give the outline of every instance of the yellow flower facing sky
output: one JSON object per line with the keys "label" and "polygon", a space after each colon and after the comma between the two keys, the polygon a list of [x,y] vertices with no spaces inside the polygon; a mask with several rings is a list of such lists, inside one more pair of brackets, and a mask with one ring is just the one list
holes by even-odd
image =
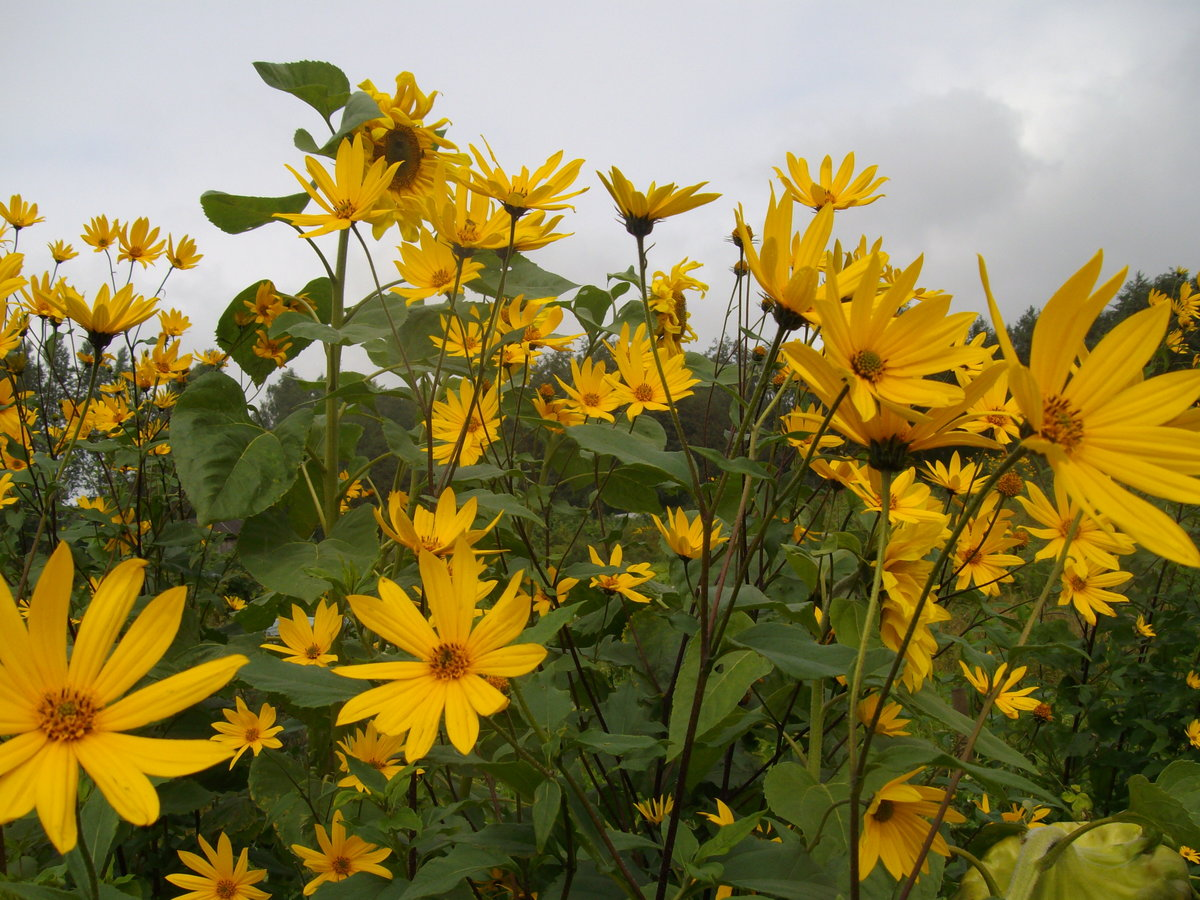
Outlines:
{"label": "yellow flower facing sky", "polygon": [[322,884],[341,882],[359,872],[368,872],[388,879],[392,879],[392,873],[380,864],[392,851],[367,842],[356,836],[347,836],[342,813],[339,809],[334,814],[329,832],[320,824],[316,825],[316,834],[319,850],[314,850],[295,843],[290,849],[302,860],[305,867],[317,875],[304,886],[303,896],[312,896]]}
{"label": "yellow flower facing sky", "polygon": [[786,162],[788,170],[787,174],[777,167],[775,171],[791,199],[800,204],[817,210],[828,207],[838,210],[871,204],[885,195],[873,193],[888,179],[884,177],[874,178],[878,166],[871,166],[863,170],[857,177],[853,177],[855,158],[853,152],[846,155],[835,175],[833,171],[831,157],[826,156],[820,165],[818,180],[811,177],[807,161],[788,152]]}
{"label": "yellow flower facing sky", "polygon": [[7,205],[0,201],[0,217],[16,230],[31,226],[46,220],[38,215],[38,207],[36,203],[26,203],[19,194],[14,194]]}
{"label": "yellow flower facing sky", "polygon": [[82,766],[119,816],[137,825],[150,825],[159,818],[159,797],[147,776],[176,777],[193,773],[229,758],[230,750],[206,740],[162,739],[125,734],[188,708],[224,686],[248,658],[234,654],[198,665],[125,695],[161,659],[176,635],[186,599],[185,587],[171,588],[151,600],[118,642],[117,637],[141,591],[145,561],[127,559],[101,581],[84,614],[70,655],[67,650],[74,564],[65,542],[52,553],[33,590],[27,628],[6,584],[0,583],[0,678],[6,686],[0,698],[0,733],[14,735],[0,746],[0,823],[10,822],[36,808],[46,834],[61,854],[75,847],[78,770]]}
{"label": "yellow flower facing sky", "polygon": [[337,153],[334,173],[332,177],[319,160],[311,156],[306,157],[306,169],[317,187],[291,167],[287,166],[307,193],[325,211],[318,213],[275,214],[298,228],[316,226],[313,230],[299,234],[303,238],[310,238],[350,228],[354,223],[371,217],[380,198],[389,185],[400,163],[389,164],[381,156],[367,167],[363,139],[360,134],[353,140],[343,139]]}
{"label": "yellow flower facing sky", "polygon": [[149,219],[140,217],[131,224],[126,223],[121,226],[118,237],[119,245],[118,262],[129,260],[131,264],[135,262],[142,264],[144,268],[155,262],[164,251],[166,242],[158,240],[159,228],[150,226]]}
{"label": "yellow flower facing sky", "polygon": [[660,825],[673,810],[675,805],[672,795],[665,795],[655,798],[651,798],[643,801],[635,802],[634,807],[650,824]]}
{"label": "yellow flower facing sky", "polygon": [[469,380],[463,379],[456,390],[448,386],[445,399],[432,403],[432,436],[434,440],[433,455],[436,462],[448,462],[457,455],[459,465],[470,466],[478,462],[487,447],[500,437],[499,401],[495,387],[485,391],[476,399],[474,386]]}
{"label": "yellow flower facing sky", "polygon": [[124,285],[113,294],[106,283],[100,286],[92,303],[88,304],[81,295],[70,289],[61,292],[60,298],[64,314],[87,331],[89,340],[98,352],[102,352],[116,335],[131,330],[157,313],[157,298],[146,298],[135,293],[132,283]]}
{"label": "yellow flower facing sky", "polygon": [[362,623],[415,658],[410,661],[385,662],[339,667],[334,671],[346,677],[386,681],[348,701],[338,715],[338,726],[373,716],[380,733],[397,735],[408,732],[404,755],[409,763],[423,758],[432,747],[443,719],[450,742],[464,755],[471,752],[479,735],[479,716],[491,716],[508,705],[508,698],[488,681],[487,675],[509,678],[527,674],[539,665],[548,651],[537,643],[513,644],[530,618],[530,598],[519,590],[522,572],[516,573],[494,605],[476,621],[476,607],[481,591],[477,562],[469,546],[461,539],[448,564],[425,550],[420,553],[419,564],[423,594],[432,615],[427,620],[400,587],[386,577],[379,580],[379,596],[351,595],[348,602]]}
{"label": "yellow flower facing sky", "polygon": [[642,237],[650,234],[656,222],[706,204],[720,197],[720,193],[697,193],[707,182],[681,188],[672,183],[659,186],[653,181],[644,192],[637,190],[615,165],[607,176],[601,172],[596,173],[616,204],[617,210],[628,232],[632,235]]}
{"label": "yellow flower facing sky", "polygon": [[602,574],[591,577],[589,585],[610,593],[618,593],[632,601],[640,603],[649,603],[650,598],[633,589],[654,578],[654,573],[649,563],[638,563],[623,567],[623,550],[620,544],[615,544],[609,558],[606,562],[596,549],[589,545],[588,550],[591,561],[594,565],[614,567],[622,570],[614,574]]}
{"label": "yellow flower facing sky", "polygon": [[478,505],[475,498],[470,498],[459,507],[454,490],[448,486],[441,494],[433,511],[418,505],[410,518],[405,509],[408,499],[402,492],[389,492],[387,517],[376,507],[375,518],[386,536],[416,553],[424,550],[440,557],[450,553],[461,538],[471,547],[494,527],[500,516],[481,529],[473,529]]}
{"label": "yellow flower facing sky", "polygon": [[248,848],[243,848],[235,864],[230,839],[222,831],[215,850],[202,836],[197,836],[205,857],[183,850],[177,851],[182,862],[196,874],[167,874],[165,879],[177,887],[185,889],[189,892],[180,896],[175,900],[266,900],[272,895],[253,886],[267,877],[267,870],[249,868]]}
{"label": "yellow flower facing sky", "polygon": [[[685,559],[696,559],[702,555],[704,543],[704,528],[700,514],[689,520],[681,507],[673,510],[669,507],[665,510],[666,524],[656,515],[652,515],[652,519],[667,545],[675,554]],[[709,533],[709,547],[710,551],[728,540],[727,536],[721,536],[722,524],[716,521]]]}
{"label": "yellow flower facing sky", "polygon": [[558,169],[564,154],[561,150],[550,156],[544,164],[531,173],[524,165],[519,172],[509,176],[500,166],[490,146],[484,141],[491,164],[475,146],[469,146],[479,171],[470,170],[465,175],[472,190],[496,200],[516,219],[533,210],[551,211],[574,207],[564,201],[586,192],[588,188],[570,191],[571,186],[577,177],[584,161],[580,159],[572,160]]}

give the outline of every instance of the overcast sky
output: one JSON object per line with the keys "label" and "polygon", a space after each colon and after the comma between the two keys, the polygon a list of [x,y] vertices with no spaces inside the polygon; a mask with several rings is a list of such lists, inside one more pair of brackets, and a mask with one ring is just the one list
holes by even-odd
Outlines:
{"label": "overcast sky", "polygon": [[[206,258],[196,270],[172,275],[166,300],[196,321],[195,346],[210,346],[215,319],[235,293],[265,276],[292,290],[319,273],[312,257],[284,224],[228,237],[205,221],[197,199],[205,189],[274,196],[298,189],[284,165],[304,166],[290,139],[296,127],[323,127],[309,107],[262,84],[250,63],[321,58],[339,65],[354,84],[368,78],[387,90],[400,70],[412,70],[424,91],[442,91],[434,112],[453,121],[449,137],[463,147],[486,136],[504,167],[537,166],[558,149],[586,160],[580,183],[592,185],[563,224],[577,236],[537,253],[537,262],[583,284],[631,265],[634,250],[594,172],[617,164],[635,183],[707,181],[725,196],[713,204],[657,226],[651,266],[666,269],[685,255],[706,263],[698,275],[713,286],[703,308],[692,307],[705,345],[715,336],[731,283],[733,209],[739,201],[760,225],[774,169],[790,152],[816,162],[849,151],[891,179],[876,205],[838,214],[836,235],[847,241],[880,236],[896,263],[926,253],[922,284],[954,293],[956,309],[983,309],[975,254],[986,256],[994,288],[1010,316],[1044,300],[1100,247],[1106,251],[1106,275],[1125,265],[1152,276],[1175,266],[1200,267],[1200,181],[1194,163],[1200,143],[1200,2],[807,3],[791,2],[454,2],[210,3],[13,3],[6,11],[6,77],[0,104],[6,135],[0,146],[0,197],[21,192],[48,220],[21,235],[29,273],[48,264],[44,242],[61,237],[88,251],[78,237],[82,223],[101,212],[127,221],[143,214],[165,230],[193,235]],[[99,283],[90,251],[61,271],[90,297]]]}

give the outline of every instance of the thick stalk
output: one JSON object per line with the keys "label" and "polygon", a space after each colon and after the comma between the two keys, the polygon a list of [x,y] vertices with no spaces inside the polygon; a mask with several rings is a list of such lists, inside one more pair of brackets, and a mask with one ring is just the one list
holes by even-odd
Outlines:
{"label": "thick stalk", "polygon": [[[339,401],[335,394],[339,387],[340,373],[341,346],[336,343],[326,344],[327,370],[326,376],[324,469],[323,478],[323,501],[326,536],[330,534],[339,516],[339,462],[340,456],[339,435]],[[332,281],[332,298],[330,316],[330,326],[335,329],[342,328],[344,313],[345,281],[350,232],[343,229],[339,234],[334,275]]]}

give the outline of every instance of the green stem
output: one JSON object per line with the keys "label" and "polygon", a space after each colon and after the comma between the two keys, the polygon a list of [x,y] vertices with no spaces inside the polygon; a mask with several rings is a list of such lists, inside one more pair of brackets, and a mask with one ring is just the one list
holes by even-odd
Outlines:
{"label": "green stem", "polygon": [[984,863],[971,853],[955,846],[948,846],[951,854],[962,858],[977,870],[984,881],[991,897],[1000,897],[1001,894],[993,875]]}
{"label": "green stem", "polygon": [[[339,401],[335,394],[339,387],[341,347],[337,342],[326,345],[327,364],[325,412],[325,442],[323,484],[323,500],[326,537],[330,534],[339,517],[339,461],[340,455],[339,438]],[[330,326],[337,330],[343,325],[346,270],[350,232],[343,229],[339,234],[334,276],[332,280],[332,299],[330,315]]]}
{"label": "green stem", "polygon": [[89,882],[88,887],[89,896],[95,900],[99,900],[99,884],[94,862],[90,849],[87,844],[80,806],[76,804],[75,812],[77,832],[77,849],[83,861]]}

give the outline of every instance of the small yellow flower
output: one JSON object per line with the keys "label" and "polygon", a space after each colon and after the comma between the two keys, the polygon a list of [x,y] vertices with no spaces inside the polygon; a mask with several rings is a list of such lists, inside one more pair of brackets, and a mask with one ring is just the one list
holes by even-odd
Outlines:
{"label": "small yellow flower", "polygon": [[1190,743],[1193,748],[1200,749],[1200,720],[1194,719],[1186,726],[1186,733]]}
{"label": "small yellow flower", "polygon": [[846,155],[835,176],[833,172],[831,158],[827,155],[821,163],[818,180],[814,180],[809,173],[807,161],[788,153],[787,158],[788,176],[778,167],[776,172],[790,197],[797,202],[818,210],[828,206],[836,210],[873,203],[885,195],[873,193],[888,179],[884,177],[874,179],[878,166],[870,166],[852,180],[855,161],[853,152]]}
{"label": "small yellow flower", "polygon": [[674,801],[671,794],[638,802],[634,804],[635,809],[650,823],[656,825],[661,824],[674,808]]}
{"label": "small yellow flower", "polygon": [[84,242],[94,248],[94,252],[103,252],[118,242],[121,234],[122,224],[119,220],[115,219],[110,223],[105,215],[92,218],[84,228],[84,232],[81,236]]}
{"label": "small yellow flower", "polygon": [[236,612],[246,608],[247,603],[244,598],[233,595],[225,595],[223,599],[231,610]]}
{"label": "small yellow flower", "polygon": [[159,312],[159,323],[161,332],[168,337],[179,337],[190,327],[191,323],[188,317],[178,310],[174,308]]}
{"label": "small yellow flower", "polygon": [[177,900],[267,900],[271,895],[253,886],[267,876],[267,870],[249,868],[248,848],[243,848],[235,865],[230,839],[222,832],[219,837],[216,850],[201,836],[197,836],[205,857],[185,851],[177,851],[182,862],[197,874],[167,874],[165,880],[190,892],[180,896]]}
{"label": "small yellow flower", "polygon": [[316,835],[320,851],[295,844],[291,846],[292,851],[301,858],[305,867],[316,873],[317,877],[306,883],[303,892],[304,896],[311,896],[324,882],[337,883],[359,872],[369,872],[388,879],[392,879],[392,873],[379,864],[391,854],[391,850],[367,842],[356,836],[347,836],[343,821],[342,811],[338,810],[334,814],[329,833],[322,825],[316,825]]}
{"label": "small yellow flower", "polygon": [[38,217],[38,208],[36,203],[26,203],[19,194],[13,194],[7,206],[0,201],[0,218],[2,218],[17,231],[21,229],[44,221],[44,217]]}
{"label": "small yellow flower", "polygon": [[1182,844],[1178,849],[1180,856],[1188,862],[1195,864],[1200,864],[1200,852],[1192,848]]}
{"label": "small yellow flower", "polygon": [[18,502],[19,498],[13,491],[13,476],[11,472],[4,472],[0,477],[0,510]]}
{"label": "small yellow flower", "polygon": [[158,241],[159,227],[151,228],[149,221],[146,217],[139,217],[130,227],[127,223],[121,227],[119,235],[120,250],[118,254],[118,262],[125,261],[138,262],[147,267],[162,255],[166,241]]}
{"label": "small yellow flower", "polygon": [[342,626],[342,617],[337,611],[336,604],[327,604],[322,599],[318,604],[313,617],[309,617],[300,606],[293,604],[291,619],[277,619],[279,637],[286,646],[262,644],[262,648],[283,654],[286,661],[296,664],[325,667],[339,658],[329,651]]}
{"label": "small yellow flower", "polygon": [[253,350],[255,355],[275,362],[278,369],[284,367],[287,363],[292,345],[292,341],[286,338],[274,339],[268,338],[266,330],[257,331],[257,338]]}
{"label": "small yellow flower", "polygon": [[317,226],[314,230],[299,234],[303,238],[310,238],[350,228],[354,222],[371,218],[378,201],[387,189],[401,163],[396,162],[389,165],[383,157],[378,158],[367,168],[365,161],[366,152],[361,134],[353,139],[343,139],[337,153],[333,178],[318,159],[306,156],[306,169],[317,187],[291,167],[287,166],[308,194],[325,212],[319,213],[275,214],[299,228]]}
{"label": "small yellow flower", "polygon": [[[624,567],[622,571],[616,574],[605,574],[593,576],[589,585],[610,593],[618,593],[632,601],[640,603],[650,603],[650,597],[632,589],[654,578],[654,573],[649,563],[638,563]],[[613,548],[608,561],[603,560],[595,548],[589,545],[588,549],[593,565],[622,568],[623,552],[621,545],[617,544]]]}
{"label": "small yellow flower", "polygon": [[1027,672],[1027,666],[1020,666],[1008,672],[1008,663],[1002,663],[990,678],[984,673],[982,667],[977,666],[973,673],[961,659],[960,664],[966,678],[979,693],[985,696],[993,691],[997,685],[1001,685],[994,702],[995,707],[1011,719],[1017,719],[1020,710],[1034,710],[1041,701],[1027,695],[1038,689],[1034,686],[1017,690],[1012,690]]}
{"label": "small yellow flower", "polygon": [[1193,670],[1190,670],[1186,677],[1186,682],[1189,688],[1200,690],[1200,674]]}
{"label": "small yellow flower", "polygon": [[531,210],[556,210],[574,207],[564,201],[583,193],[587,187],[568,193],[583,164],[583,159],[572,160],[556,172],[564,154],[561,150],[549,157],[546,162],[531,174],[526,166],[511,177],[501,168],[490,146],[485,140],[491,165],[475,146],[469,146],[480,172],[469,171],[470,189],[500,202],[513,218],[519,218]]}
{"label": "small yellow flower", "polygon": [[569,402],[581,413],[587,417],[614,421],[613,410],[619,408],[621,402],[615,394],[615,387],[607,376],[605,362],[585,358],[581,363],[574,359],[570,360],[572,383],[568,384],[556,375],[556,379],[571,399]]}
{"label": "small yellow flower", "polygon": [[[689,521],[682,508],[675,509],[666,508],[667,525],[657,515],[652,515],[652,519],[667,545],[677,555],[686,559],[695,559],[701,557],[704,546],[704,528],[700,515]],[[726,541],[729,537],[721,535],[722,525],[717,521],[709,531],[709,547],[710,551]]]}
{"label": "small yellow flower", "polygon": [[471,497],[459,509],[453,489],[448,487],[440,495],[435,510],[431,511],[418,505],[410,518],[405,509],[409,498],[402,492],[389,492],[387,517],[379,510],[375,508],[375,517],[385,535],[394,541],[407,547],[415,553],[425,550],[439,556],[448,555],[461,537],[471,547],[494,527],[500,516],[481,529],[472,529],[477,512],[477,500]]}
{"label": "small yellow flower", "polygon": [[631,235],[643,237],[651,233],[655,223],[665,218],[685,212],[711,202],[720,197],[719,193],[697,193],[707,182],[681,188],[672,183],[659,186],[652,181],[645,192],[637,190],[618,168],[613,167],[607,178],[603,172],[596,173],[616,203],[618,212],[627,230]]}
{"label": "small yellow flower", "polygon": [[1139,613],[1136,621],[1135,628],[1138,634],[1145,638],[1155,638],[1157,635],[1152,625],[1145,620],[1144,615]]}
{"label": "small yellow flower", "polygon": [[172,268],[181,270],[194,268],[203,257],[203,254],[197,254],[195,241],[187,235],[183,235],[176,244],[173,237],[169,236],[166,256]]}
{"label": "small yellow flower", "polygon": [[[461,291],[462,286],[478,278],[483,269],[482,263],[457,258],[451,247],[438,241],[428,231],[422,230],[419,236],[419,244],[405,243],[398,247],[402,259],[394,261],[400,276],[409,287],[393,287],[391,291],[405,297],[408,305],[439,294],[449,297],[457,289]],[[461,273],[458,267],[461,262]]]}
{"label": "small yellow flower", "polygon": [[276,710],[264,701],[258,715],[250,711],[242,698],[237,696],[235,710],[226,709],[221,712],[227,721],[212,723],[212,727],[220,733],[209,739],[236,751],[230,763],[230,770],[248,748],[257,756],[263,748],[279,748],[283,743],[274,736],[283,730],[282,726],[274,724],[276,717]]}
{"label": "small yellow flower", "polygon": [[1030,829],[1042,827],[1047,823],[1040,821],[1049,815],[1051,809],[1044,807],[1035,807],[1021,806],[1014,802],[1010,811],[1001,813],[1002,821],[1012,823],[1023,824]]}
{"label": "small yellow flower", "polygon": [[128,331],[152,317],[157,310],[157,299],[134,294],[133,284],[126,284],[114,293],[110,291],[108,284],[102,284],[90,306],[78,293],[70,289],[64,290],[61,295],[64,314],[87,331],[89,340],[98,351],[103,351],[115,335]]}
{"label": "small yellow flower", "polygon": [[[911,720],[899,717],[903,709],[899,703],[891,702],[884,706],[875,729],[875,733],[887,736],[906,736],[910,734],[905,728]],[[875,715],[880,699],[878,694],[871,694],[857,704],[856,713],[858,719],[864,726],[869,726]]]}
{"label": "small yellow flower", "polygon": [[47,243],[51,256],[55,263],[61,263],[77,257],[78,254],[71,245],[61,240]]}
{"label": "small yellow flower", "polygon": [[699,814],[714,824],[721,826],[732,824],[736,819],[729,806],[720,799],[716,799],[717,813],[700,812]]}
{"label": "small yellow flower", "polygon": [[337,743],[342,749],[336,753],[341,763],[341,770],[349,774],[338,782],[339,787],[353,787],[360,792],[368,792],[366,786],[351,772],[346,756],[353,757],[379,771],[388,780],[403,769],[405,765],[397,759],[403,751],[405,739],[403,735],[384,735],[379,733],[373,721],[369,721],[364,729],[358,729],[345,739]]}

